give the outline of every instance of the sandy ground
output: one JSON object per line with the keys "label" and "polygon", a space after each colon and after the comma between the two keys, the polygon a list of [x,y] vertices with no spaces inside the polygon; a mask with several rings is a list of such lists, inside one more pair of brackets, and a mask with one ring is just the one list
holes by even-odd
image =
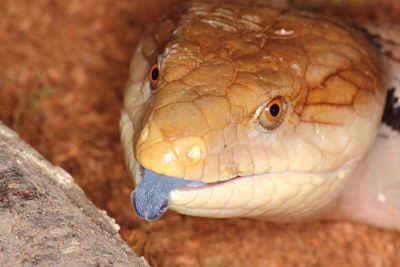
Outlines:
{"label": "sandy ground", "polygon": [[[176,1],[102,0],[34,0],[0,0],[0,119],[9,125],[53,163],[66,169],[98,207],[106,210],[122,226],[121,235],[139,255],[144,255],[153,266],[400,266],[400,234],[348,222],[318,222],[292,226],[276,225],[260,221],[243,219],[217,220],[183,216],[170,212],[157,222],[149,223],[139,220],[131,210],[129,196],[133,186],[124,167],[122,150],[119,141],[118,123],[125,84],[128,78],[128,65],[135,46],[148,25]],[[366,0],[360,4],[371,4],[365,10],[358,9],[360,18],[390,19],[399,15],[399,9],[389,7],[392,2],[381,0],[376,7],[375,2]],[[325,8],[324,12],[353,16],[349,8]],[[311,7],[320,1],[296,1],[301,7]]]}

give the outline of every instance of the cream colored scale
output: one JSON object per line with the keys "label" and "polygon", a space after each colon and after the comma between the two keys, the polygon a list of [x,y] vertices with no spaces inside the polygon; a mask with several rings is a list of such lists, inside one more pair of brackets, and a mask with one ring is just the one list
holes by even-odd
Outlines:
{"label": "cream colored scale", "polygon": [[136,183],[140,185],[143,168],[167,177],[204,182],[202,186],[183,186],[173,189],[169,195],[169,208],[184,214],[211,217],[262,217],[274,221],[296,221],[312,217],[332,206],[350,177],[375,140],[383,111],[386,91],[382,85],[379,56],[361,33],[333,19],[309,13],[279,9],[236,1],[189,1],[184,7],[165,16],[138,46],[131,65],[131,76],[125,99],[121,122],[121,133],[128,168]]}

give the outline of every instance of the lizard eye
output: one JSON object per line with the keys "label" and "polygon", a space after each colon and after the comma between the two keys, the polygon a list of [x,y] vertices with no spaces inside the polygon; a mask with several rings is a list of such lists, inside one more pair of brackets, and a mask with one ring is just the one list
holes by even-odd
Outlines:
{"label": "lizard eye", "polygon": [[150,81],[152,86],[155,86],[159,80],[160,76],[160,72],[159,69],[158,64],[154,64],[156,65],[153,65],[151,69],[150,68],[149,77]]}
{"label": "lizard eye", "polygon": [[272,130],[278,127],[281,123],[285,114],[286,110],[286,104],[283,99],[282,97],[276,97],[269,102],[265,105],[260,106],[261,111],[259,111],[259,113],[257,117],[257,123],[266,130]]}

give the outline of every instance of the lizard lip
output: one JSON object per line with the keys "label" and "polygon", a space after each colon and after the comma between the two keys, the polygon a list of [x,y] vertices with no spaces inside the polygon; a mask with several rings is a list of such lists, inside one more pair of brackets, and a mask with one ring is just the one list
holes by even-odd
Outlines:
{"label": "lizard lip", "polygon": [[[256,176],[255,174],[251,174],[253,175],[240,176],[238,175],[228,179],[221,181],[207,183],[200,181],[190,180],[190,181],[202,183],[203,184],[197,185],[183,185],[176,188],[175,190],[196,190],[209,188],[215,186],[221,185],[226,183],[237,179],[241,179],[248,178]],[[142,176],[145,169],[142,165],[139,165],[139,170],[140,176]],[[176,179],[180,179],[185,180],[185,179],[177,177],[170,177]]]}
{"label": "lizard lip", "polygon": [[255,175],[249,175],[247,176],[236,176],[232,178],[226,180],[209,183],[205,183],[200,185],[194,186],[190,186],[184,185],[176,188],[175,190],[188,190],[186,191],[193,190],[197,190],[204,189],[225,184],[225,183],[230,182],[237,179],[243,179],[248,178],[253,176]]}
{"label": "lizard lip", "polygon": [[171,197],[171,193],[176,195],[176,193],[187,193],[196,195],[198,192],[216,187],[224,186],[238,179],[250,177],[251,176],[246,176],[242,177],[238,176],[228,180],[210,183],[206,183],[199,181],[186,180],[181,178],[171,177],[154,172],[141,166],[139,170],[139,174],[142,178],[140,183],[136,185],[134,190],[131,195],[131,200],[132,206],[138,216],[148,221],[153,221],[158,219],[167,211]]}

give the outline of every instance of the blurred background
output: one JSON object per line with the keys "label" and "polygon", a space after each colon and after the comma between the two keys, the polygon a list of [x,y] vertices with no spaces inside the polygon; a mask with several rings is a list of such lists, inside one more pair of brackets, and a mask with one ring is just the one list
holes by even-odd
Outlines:
{"label": "blurred background", "polygon": [[[276,225],[256,220],[242,219],[219,220],[189,217],[169,212],[159,221],[150,223],[138,219],[131,209],[129,196],[133,186],[125,169],[119,135],[118,125],[125,84],[128,79],[129,61],[138,42],[150,24],[166,11],[177,5],[177,0],[70,0],[0,0],[0,119],[54,164],[67,170],[95,204],[117,220],[121,227],[121,235],[138,255],[144,255],[152,266],[367,266],[400,266],[400,234],[348,222],[317,222],[298,225]],[[332,0],[328,1],[310,0],[275,1],[275,3],[337,16],[345,20],[370,21],[381,23],[400,21],[400,2],[387,0]]]}

